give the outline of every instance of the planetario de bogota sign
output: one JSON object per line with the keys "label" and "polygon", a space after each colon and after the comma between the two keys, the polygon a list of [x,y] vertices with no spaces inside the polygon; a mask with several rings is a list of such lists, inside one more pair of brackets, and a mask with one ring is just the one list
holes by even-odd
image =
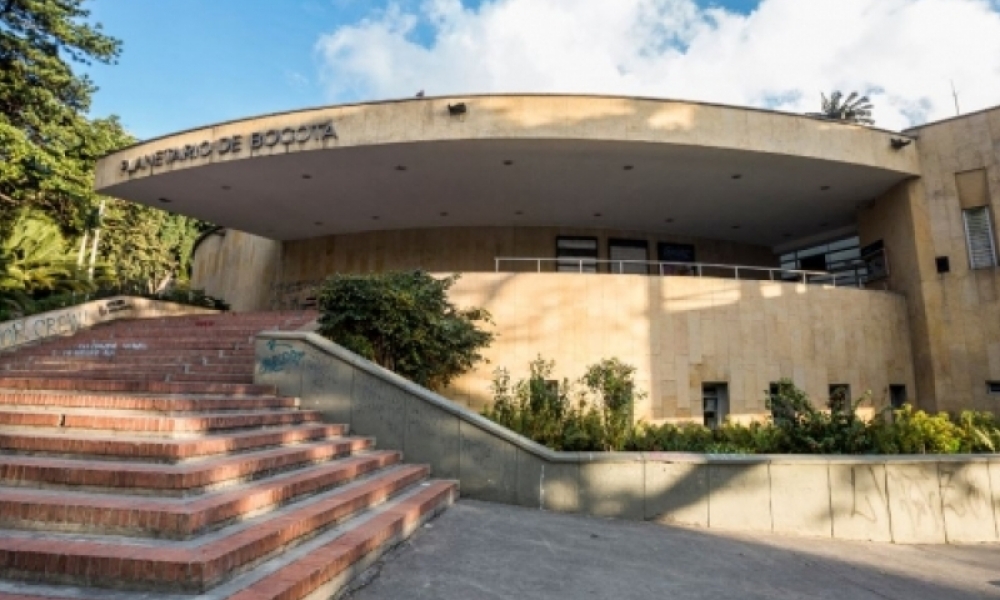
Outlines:
{"label": "planetario de bogota sign", "polygon": [[241,153],[247,148],[251,151],[282,145],[304,144],[310,141],[324,141],[331,138],[338,139],[333,123],[329,120],[311,124],[305,124],[294,127],[272,128],[254,132],[246,136],[240,135],[224,136],[214,140],[205,140],[197,144],[190,144],[158,151],[122,161],[120,170],[130,175],[138,171],[154,167],[160,167],[180,161],[184,161],[208,157],[215,153],[222,155]]}

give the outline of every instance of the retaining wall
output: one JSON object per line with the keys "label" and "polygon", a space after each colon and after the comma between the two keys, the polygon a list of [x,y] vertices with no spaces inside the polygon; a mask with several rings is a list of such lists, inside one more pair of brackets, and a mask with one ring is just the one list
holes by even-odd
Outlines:
{"label": "retaining wall", "polygon": [[551,451],[359,357],[311,332],[266,332],[258,336],[255,383],[276,384],[281,394],[300,396],[303,408],[321,411],[328,421],[350,424],[353,432],[376,437],[379,447],[402,450],[408,462],[431,464],[435,477],[458,479],[465,497],[552,510],[743,531],[767,531],[812,536],[905,543],[1000,542],[1000,455],[867,457],[698,455],[673,453],[571,453]]}
{"label": "retaining wall", "polygon": [[148,318],[197,314],[215,314],[217,310],[130,296],[116,296],[73,306],[0,323],[0,351],[10,350],[23,345],[55,337],[70,335],[97,324],[124,318]]}

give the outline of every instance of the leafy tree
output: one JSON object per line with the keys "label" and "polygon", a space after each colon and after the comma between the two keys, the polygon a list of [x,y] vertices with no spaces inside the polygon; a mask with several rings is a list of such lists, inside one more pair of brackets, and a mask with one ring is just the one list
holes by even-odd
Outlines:
{"label": "leafy tree", "polygon": [[[100,228],[99,261],[116,265],[120,280],[161,282],[171,274],[186,280],[192,245],[201,223],[189,218],[146,207],[100,197],[93,191],[94,167],[100,157],[136,141],[124,129],[116,117],[89,120],[86,115],[96,88],[90,79],[74,72],[71,64],[113,63],[119,55],[121,42],[104,34],[99,24],[90,26],[83,0],[0,0],[0,238],[9,238],[18,216],[29,210],[49,216],[75,248],[91,248],[94,232]],[[106,207],[103,218],[97,213],[102,201]]]}
{"label": "leafy tree", "polygon": [[321,288],[318,302],[321,313],[319,333],[346,348],[425,387],[440,389],[484,359],[480,352],[493,340],[493,334],[480,329],[478,323],[489,322],[489,314],[481,308],[458,309],[447,298],[447,290],[457,281],[458,275],[437,279],[421,271],[358,275],[335,275],[327,280]]}
{"label": "leafy tree", "polygon": [[122,144],[121,128],[115,119],[89,121],[86,116],[95,87],[88,77],[75,74],[67,60],[81,64],[113,62],[119,54],[120,42],[102,33],[99,25],[92,26],[85,22],[90,13],[82,7],[84,0],[0,0],[0,165],[0,211],[0,223],[10,225],[13,213],[26,206],[41,207],[66,230],[77,232],[82,230],[85,218],[96,201],[92,188],[92,170],[95,159]]}
{"label": "leafy tree", "polygon": [[817,116],[852,123],[866,125],[873,125],[872,112],[873,106],[867,96],[861,96],[856,92],[852,92],[845,99],[841,91],[834,91],[828,98],[825,94],[821,94],[821,113],[810,113],[811,116]]}
{"label": "leafy tree", "polygon": [[609,449],[623,449],[632,431],[635,401],[644,396],[635,390],[634,376],[636,368],[623,362],[617,358],[609,358],[589,366],[581,381],[599,401],[605,427]]}
{"label": "leafy tree", "polygon": [[115,200],[108,200],[101,223],[100,254],[106,261],[116,266],[116,274],[119,281],[140,283],[145,287],[144,292],[154,292],[172,278],[186,280],[193,244],[198,234],[200,222],[195,219],[132,203]]}
{"label": "leafy tree", "polygon": [[67,292],[87,292],[93,290],[93,286],[78,266],[76,260],[55,223],[40,213],[24,211],[15,221],[12,233],[0,243],[0,297],[5,308],[24,310],[36,299],[45,295]]}

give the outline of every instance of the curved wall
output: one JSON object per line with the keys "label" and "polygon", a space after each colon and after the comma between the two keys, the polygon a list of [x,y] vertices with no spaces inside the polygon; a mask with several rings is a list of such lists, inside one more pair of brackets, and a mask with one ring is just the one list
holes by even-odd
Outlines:
{"label": "curved wall", "polygon": [[[541,227],[451,227],[445,228],[380,231],[313,238],[288,242],[279,242],[229,229],[225,236],[212,236],[200,245],[194,256],[193,286],[230,302],[236,311],[296,307],[312,296],[317,285],[332,273],[359,273],[414,269],[446,273],[494,272],[496,257],[554,258],[557,236],[586,236],[597,238],[600,258],[608,259],[608,240],[618,239],[647,241],[651,260],[655,260],[657,242],[665,242],[694,245],[698,262],[770,267],[778,266],[777,259],[769,248],[733,242],[620,230]],[[536,263],[504,262],[502,271],[536,271]],[[542,271],[554,271],[553,262],[542,263]]]}
{"label": "curved wall", "polygon": [[208,295],[226,300],[234,311],[247,311],[267,309],[271,307],[271,282],[277,281],[281,267],[281,243],[235,230],[227,230],[223,233],[210,235],[199,245],[192,259],[192,287],[204,290]]}
{"label": "curved wall", "polygon": [[451,299],[460,306],[482,306],[491,312],[499,336],[485,354],[490,362],[455,382],[444,394],[478,411],[491,398],[490,385],[493,368],[508,367],[513,380],[528,376],[528,363],[538,355],[557,362],[554,378],[578,379],[589,365],[607,357],[617,357],[637,368],[636,379],[647,396],[637,407],[637,418],[652,420],[702,420],[702,384],[726,383],[731,416],[745,420],[765,415],[765,398],[770,382],[789,377],[821,407],[825,404],[831,384],[848,384],[855,400],[871,389],[872,398],[861,406],[880,409],[888,405],[888,385],[905,385],[912,402],[915,390],[905,298],[893,293],[776,282],[674,276],[658,277],[628,275],[465,273],[452,290]]}
{"label": "curved wall", "polygon": [[[126,182],[221,162],[334,148],[417,142],[475,139],[544,139],[605,140],[664,143],[806,157],[885,169],[902,173],[919,174],[919,163],[914,153],[890,151],[886,137],[901,134],[772,111],[671,100],[622,97],[566,95],[473,95],[391,101],[310,109],[239,120],[196,129],[144,142],[102,158],[97,167],[95,187],[99,190]],[[129,173],[121,169],[121,162],[169,149],[200,145],[206,140],[230,140],[241,135],[244,146],[240,152],[219,152],[153,165]],[[289,126],[289,116],[304,122],[334,122],[338,136],[313,135],[303,143],[278,144],[250,148],[252,134]],[[441,119],[450,104],[467,103],[471,118]]]}
{"label": "curved wall", "polygon": [[[553,256],[556,234],[595,235],[605,253],[606,239],[630,232],[536,228],[458,228],[433,230],[379,232],[279,243],[236,231],[206,241],[197,251],[194,285],[229,301],[236,311],[294,306],[315,294],[315,286],[332,272],[366,272],[417,267],[442,274],[462,273],[451,297],[460,306],[482,306],[492,313],[498,337],[486,354],[491,362],[455,382],[445,395],[478,411],[489,399],[493,368],[507,367],[515,379],[526,376],[529,362],[539,354],[557,362],[556,379],[581,377],[587,365],[614,356],[637,367],[637,380],[647,396],[637,410],[638,419],[702,419],[701,394],[704,383],[726,383],[731,415],[751,419],[765,414],[765,392],[773,380],[792,379],[821,405],[831,384],[848,384],[855,399],[871,389],[873,406],[885,407],[889,384],[905,385],[912,402],[915,394],[906,301],[899,295],[883,292],[761,281],[699,277],[519,272],[493,272],[493,257],[506,254]],[[767,265],[774,257],[764,248],[692,239],[702,260]]]}

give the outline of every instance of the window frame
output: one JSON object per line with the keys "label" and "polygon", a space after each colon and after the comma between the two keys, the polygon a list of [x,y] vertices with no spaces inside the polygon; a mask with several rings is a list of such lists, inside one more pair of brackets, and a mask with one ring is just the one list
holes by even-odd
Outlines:
{"label": "window frame", "polygon": [[[582,273],[587,274],[600,272],[600,246],[598,236],[557,236],[555,247],[555,272]],[[573,250],[560,248],[560,243],[564,241],[574,242],[593,242],[593,256],[585,255],[560,254],[562,250]],[[563,269],[564,266],[569,267],[577,267],[572,269]]]}
{"label": "window frame", "polygon": [[[965,235],[970,270],[975,270],[993,268],[997,267],[997,252],[993,220],[989,204],[976,207],[963,208],[962,212],[963,228]],[[969,214],[976,212],[981,212],[985,217],[986,237],[989,243],[990,257],[990,264],[977,265],[975,261],[975,255],[973,251],[973,240],[970,233],[969,220]]]}
{"label": "window frame", "polygon": [[[607,247],[608,271],[614,274],[649,274],[650,253],[648,240],[621,238],[609,238],[607,241]],[[624,264],[615,265],[612,251],[612,247],[644,249],[645,253],[645,258],[641,260],[648,263],[642,267],[642,273],[631,273],[616,267],[624,267]]]}

